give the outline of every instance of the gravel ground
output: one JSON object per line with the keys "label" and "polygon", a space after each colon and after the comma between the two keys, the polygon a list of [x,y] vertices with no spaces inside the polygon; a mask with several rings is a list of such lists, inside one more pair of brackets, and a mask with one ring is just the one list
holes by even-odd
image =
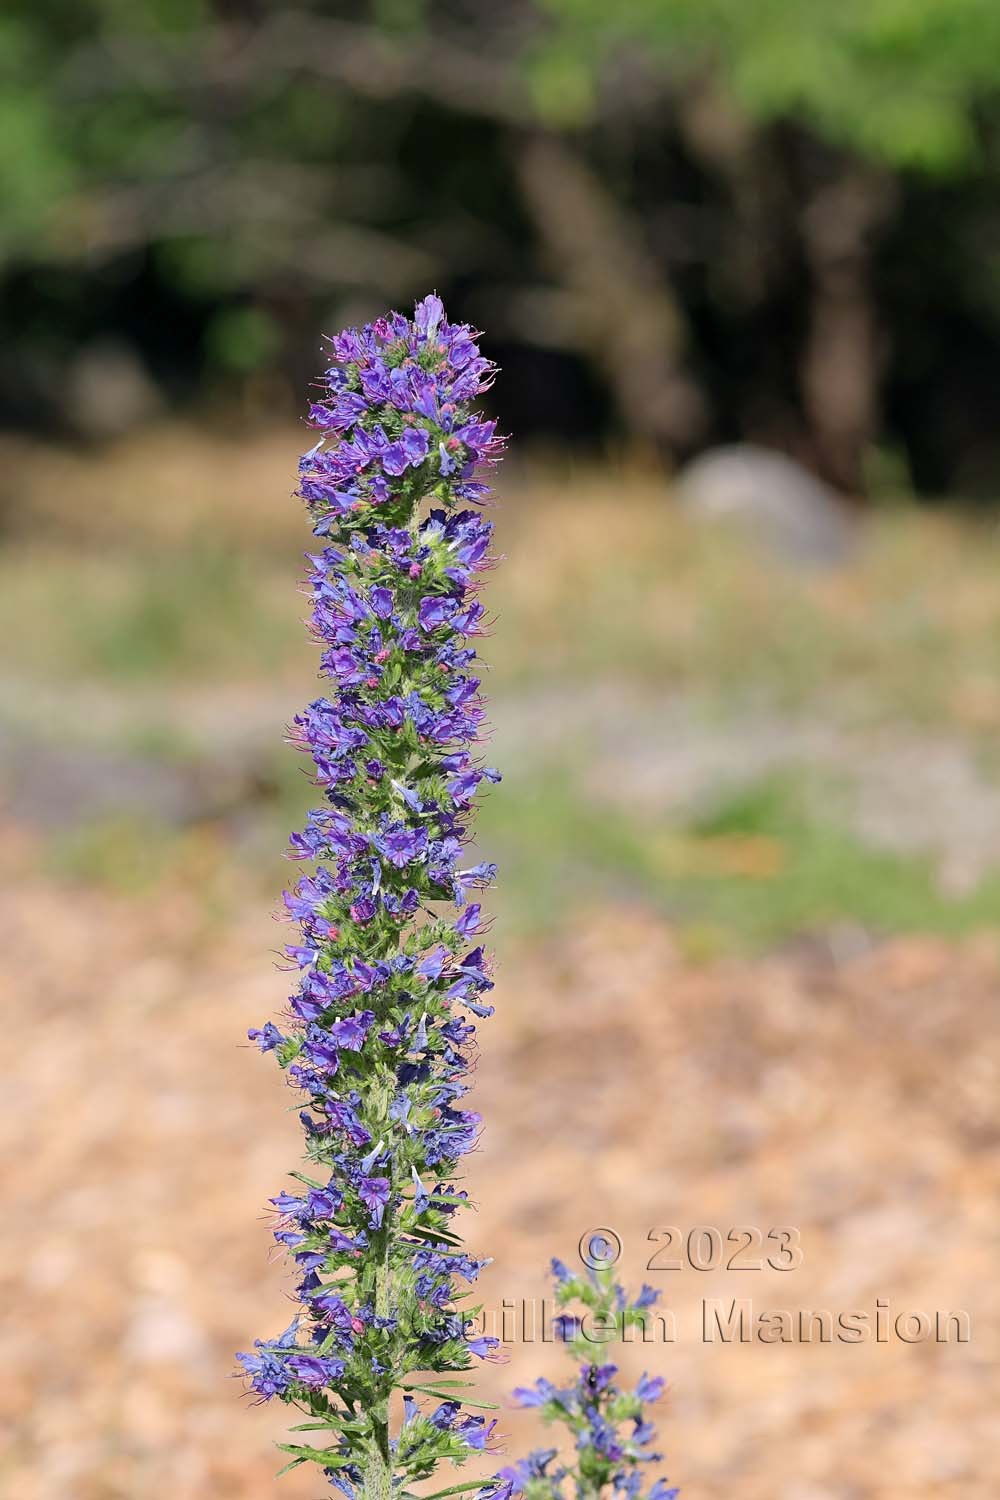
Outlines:
{"label": "gravel ground", "polygon": [[[996,1416],[998,1118],[1000,952],[995,942],[898,941],[839,962],[816,946],[761,960],[692,967],[680,959],[668,931],[640,911],[580,913],[571,930],[541,946],[502,952],[497,1017],[485,1030],[476,1093],[488,1125],[468,1183],[481,1208],[464,1226],[472,1244],[496,1256],[484,1289],[489,1306],[543,1296],[548,1256],[573,1257],[582,1232],[601,1224],[620,1235],[624,1275],[662,1285],[677,1336],[626,1356],[667,1375],[672,1391],[661,1413],[668,1472],[687,1495],[752,1500],[993,1500],[1000,1485],[1000,1422]],[[191,888],[130,897],[52,883],[38,872],[30,839],[7,832],[0,843],[0,981],[9,1064],[0,1117],[6,1174],[0,1403],[5,1428],[0,1489],[6,1500],[145,1500],[154,1493],[180,1500],[317,1496],[316,1479],[294,1473],[273,1487],[284,1408],[251,1407],[232,1378],[232,1351],[287,1322],[286,1275],[271,1259],[263,1205],[297,1157],[297,1124],[277,1072],[241,1041],[246,1027],[280,1008],[286,982],[268,961],[280,935],[255,897],[236,921],[216,917]],[[704,1301],[736,1297],[764,1309],[864,1311],[968,1313],[969,1342],[764,1343],[703,1341]],[[804,1255],[797,1269],[645,1270],[650,1254],[671,1253],[650,1229],[795,1227]],[[506,1365],[484,1370],[484,1395],[496,1395],[558,1359],[558,1350],[514,1338]],[[529,1414],[503,1413],[509,1452],[536,1441]]]}

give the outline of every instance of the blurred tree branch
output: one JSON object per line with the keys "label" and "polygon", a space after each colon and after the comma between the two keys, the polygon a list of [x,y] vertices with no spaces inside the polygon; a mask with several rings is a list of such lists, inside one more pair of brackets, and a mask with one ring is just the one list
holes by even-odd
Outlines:
{"label": "blurred tree branch", "polygon": [[392,100],[405,93],[422,94],[448,109],[521,125],[533,111],[530,94],[516,68],[516,57],[491,56],[437,34],[391,37],[372,26],[330,18],[299,10],[286,10],[250,28],[244,24],[204,27],[187,32],[182,48],[167,50],[157,41],[132,36],[85,42],[67,56],[59,72],[58,86],[71,98],[112,93],[125,84],[152,92],[168,92],[185,102],[245,92],[248,88],[284,76],[312,75],[346,86],[359,95],[378,100]]}
{"label": "blurred tree branch", "polygon": [[441,271],[439,258],[428,250],[370,226],[332,221],[324,209],[329,189],[329,170],[251,160],[236,164],[224,163],[159,181],[109,184],[98,193],[84,193],[64,203],[65,231],[57,233],[54,259],[68,255],[98,264],[156,241],[207,235],[244,238],[233,244],[230,265],[234,280],[251,284],[256,275],[277,270],[307,277],[321,288],[338,283],[408,292]]}
{"label": "blurred tree branch", "polygon": [[547,249],[551,269],[572,292],[581,342],[611,380],[626,427],[670,449],[685,448],[695,440],[705,420],[703,397],[683,368],[686,343],[685,319],[662,270],[644,249],[640,231],[576,150],[554,135],[529,135],[517,149],[517,169],[524,196]]}

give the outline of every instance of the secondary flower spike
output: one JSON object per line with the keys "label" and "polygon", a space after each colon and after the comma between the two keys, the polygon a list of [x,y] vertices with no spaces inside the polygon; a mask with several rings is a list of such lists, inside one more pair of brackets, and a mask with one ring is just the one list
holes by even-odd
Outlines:
{"label": "secondary flower spike", "polygon": [[631,1390],[618,1383],[619,1368],[605,1357],[607,1342],[627,1339],[629,1328],[643,1328],[647,1309],[659,1299],[659,1292],[645,1285],[632,1300],[607,1267],[577,1276],[556,1258],[551,1262],[557,1304],[562,1308],[578,1303],[578,1312],[562,1313],[553,1324],[578,1366],[576,1379],[563,1388],[544,1378],[512,1392],[516,1404],[537,1409],[544,1423],[564,1427],[571,1440],[571,1452],[561,1458],[558,1448],[538,1449],[501,1471],[497,1478],[507,1483],[515,1500],[677,1500],[680,1491],[660,1476],[651,1482],[645,1480],[646,1467],[660,1464],[663,1455],[653,1449],[657,1431],[644,1412],[646,1403],[658,1401],[665,1388],[662,1377],[643,1374]]}
{"label": "secondary flower spike", "polygon": [[[453,1221],[466,1196],[455,1184],[456,1166],[477,1140],[480,1116],[462,1107],[478,1018],[492,1013],[484,998],[492,986],[474,890],[490,884],[496,869],[464,857],[476,789],[500,777],[475,755],[483,717],[474,645],[484,615],[476,585],[488,564],[492,526],[478,511],[489,494],[484,477],[501,452],[493,424],[471,409],[495,374],[468,326],[449,324],[437,296],[419,302],[411,320],[395,313],[332,339],[332,360],[309,418],[323,436],[300,463],[300,486],[320,548],[310,556],[311,623],[328,687],[294,720],[293,742],[310,756],[323,801],[291,839],[291,856],[309,868],[283,899],[288,916],[301,930],[285,952],[298,977],[285,1021],[250,1031],[262,1052],[272,1052],[301,1096],[305,1170],[291,1172],[296,1188],[275,1196],[276,1237],[296,1266],[298,1311],[286,1331],[238,1357],[255,1393],[289,1402],[305,1413],[286,1468],[312,1461],[348,1499],[383,1500],[430,1476],[442,1459],[458,1463],[489,1445],[494,1422],[463,1405],[464,1382],[454,1376],[494,1350],[497,1340],[466,1335],[478,1309],[455,1303],[486,1262],[465,1251]],[[390,1400],[402,1391],[401,1414],[390,1423]]]}

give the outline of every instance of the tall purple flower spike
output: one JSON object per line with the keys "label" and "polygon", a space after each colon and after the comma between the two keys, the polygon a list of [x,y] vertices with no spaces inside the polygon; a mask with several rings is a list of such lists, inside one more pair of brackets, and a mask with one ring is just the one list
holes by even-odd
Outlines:
{"label": "tall purple flower spike", "polygon": [[[311,623],[328,689],[294,720],[293,743],[310,756],[323,801],[291,839],[291,856],[312,866],[283,900],[300,932],[285,952],[298,977],[286,1019],[249,1032],[263,1052],[272,1052],[301,1098],[307,1170],[291,1172],[298,1189],[277,1194],[275,1236],[296,1265],[298,1309],[287,1331],[238,1356],[253,1390],[264,1400],[276,1396],[305,1413],[287,1467],[314,1462],[348,1499],[389,1500],[431,1475],[443,1459],[459,1464],[488,1445],[495,1423],[465,1409],[461,1373],[498,1343],[468,1332],[478,1308],[457,1309],[456,1298],[486,1263],[465,1251],[452,1222],[467,1195],[454,1185],[457,1165],[476,1142],[481,1117],[462,1107],[478,1018],[492,1013],[482,997],[492,988],[475,890],[492,882],[496,867],[463,859],[477,789],[500,778],[475,756],[484,716],[472,642],[483,622],[476,584],[488,565],[492,525],[477,512],[490,493],[482,477],[501,455],[495,425],[470,409],[495,374],[469,327],[449,324],[438,296],[428,296],[409,320],[396,313],[332,339],[333,360],[309,419],[322,438],[300,463],[300,490],[320,545],[310,562]],[[403,1391],[402,1418],[390,1428],[390,1398]]]}

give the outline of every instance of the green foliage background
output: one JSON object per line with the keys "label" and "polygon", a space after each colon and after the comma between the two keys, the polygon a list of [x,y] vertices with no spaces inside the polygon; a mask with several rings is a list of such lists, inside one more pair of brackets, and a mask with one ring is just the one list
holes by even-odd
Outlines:
{"label": "green foliage background", "polygon": [[[996,123],[1000,80],[1000,13],[990,0],[629,0],[517,0],[492,8],[456,0],[379,0],[375,3],[170,0],[9,0],[0,23],[0,303],[8,338],[0,363],[0,419],[72,432],[80,428],[62,380],[80,353],[108,337],[130,349],[168,401],[190,401],[267,377],[262,400],[271,410],[315,366],[313,329],[438,286],[460,314],[488,327],[513,378],[505,399],[522,436],[640,440],[680,459],[709,442],[748,437],[791,449],[846,489],[862,490],[885,471],[925,489],[992,493],[1000,463],[984,381],[1000,349]],[[840,377],[825,367],[850,320],[841,286],[847,265],[859,342]],[[836,377],[863,387],[854,411],[838,418],[822,394]]]}
{"label": "green foliage background", "polygon": [[1000,50],[1000,12],[987,0],[813,0],[629,0],[611,8],[596,0],[544,0],[544,9],[558,22],[558,31],[538,55],[543,98],[545,74],[553,80],[576,69],[578,98],[585,99],[608,53],[631,44],[655,50],[676,78],[713,71],[742,108],[758,122],[785,118],[802,121],[823,138],[894,166],[956,175],[982,159],[982,144],[975,127],[973,109],[996,96]]}

